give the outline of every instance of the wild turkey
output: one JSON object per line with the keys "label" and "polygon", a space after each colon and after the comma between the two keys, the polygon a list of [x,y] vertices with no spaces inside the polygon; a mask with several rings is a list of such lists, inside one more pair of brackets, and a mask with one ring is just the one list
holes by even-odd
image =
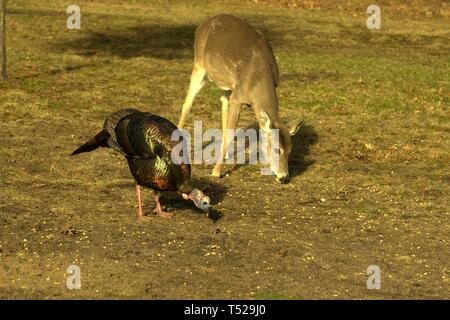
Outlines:
{"label": "wild turkey", "polygon": [[192,200],[197,207],[207,212],[210,206],[210,199],[201,190],[191,188],[190,182],[191,166],[187,163],[175,164],[171,157],[171,150],[180,142],[171,140],[172,132],[178,128],[165,118],[146,112],[142,112],[135,109],[124,109],[107,116],[103,128],[97,135],[74,151],[71,155],[92,151],[100,147],[109,147],[124,155],[128,162],[130,170],[136,181],[136,189],[138,205],[138,220],[149,219],[143,214],[141,198],[140,186],[144,186],[154,190],[156,206],[154,212],[163,217],[168,218],[172,215],[163,211],[159,201],[160,191],[177,191],[185,200]]}

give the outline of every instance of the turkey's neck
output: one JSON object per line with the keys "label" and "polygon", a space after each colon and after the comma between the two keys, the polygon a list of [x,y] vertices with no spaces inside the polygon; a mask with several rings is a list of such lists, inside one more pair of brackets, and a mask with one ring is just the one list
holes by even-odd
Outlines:
{"label": "turkey's neck", "polygon": [[178,189],[179,189],[179,192],[182,193],[189,195],[193,190],[193,188],[190,184],[189,182],[185,182],[181,184]]}

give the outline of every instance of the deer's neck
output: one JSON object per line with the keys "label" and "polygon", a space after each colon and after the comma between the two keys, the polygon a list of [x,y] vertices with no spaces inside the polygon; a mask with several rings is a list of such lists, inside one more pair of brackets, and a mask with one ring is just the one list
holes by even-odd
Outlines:
{"label": "deer's neck", "polygon": [[260,79],[256,85],[255,85],[252,96],[252,107],[258,120],[261,111],[266,112],[273,121],[278,121],[278,100],[275,85],[273,79],[269,77]]}

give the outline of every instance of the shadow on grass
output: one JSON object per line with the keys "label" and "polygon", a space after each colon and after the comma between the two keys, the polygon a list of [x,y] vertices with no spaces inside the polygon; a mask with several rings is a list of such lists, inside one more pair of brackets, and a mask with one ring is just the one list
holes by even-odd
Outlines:
{"label": "shadow on grass", "polygon": [[153,24],[144,25],[129,27],[125,29],[115,29],[110,31],[90,32],[78,38],[63,41],[53,44],[56,51],[70,51],[83,56],[92,56],[98,54],[104,54],[127,59],[135,57],[144,56],[167,60],[178,59],[189,59],[193,58],[193,45],[196,26],[191,25],[164,26]]}
{"label": "shadow on grass", "polygon": [[319,139],[318,135],[315,131],[313,127],[307,124],[302,123],[296,135],[292,137],[292,150],[289,159],[289,166],[290,176],[293,177],[300,175],[306,171],[311,165],[315,163],[315,160],[307,160],[307,156],[311,154],[310,153],[311,146],[317,143]]}
{"label": "shadow on grass", "polygon": [[[97,31],[85,31],[78,37],[56,42],[52,44],[54,50],[58,52],[72,52],[87,57],[99,54],[115,56],[125,59],[142,56],[151,57],[164,60],[183,59],[193,59],[194,55],[193,44],[194,46],[195,31],[199,24],[186,24],[174,25],[161,23],[148,23],[125,27],[121,26],[117,26],[113,29]],[[255,27],[267,37],[270,42],[278,43],[278,40],[282,38],[278,31],[273,30],[269,30],[262,26],[252,23]],[[259,21],[262,18],[257,16],[252,16],[251,20]],[[309,34],[311,31],[298,31],[302,35],[305,33]],[[242,18],[249,20],[247,16]]]}

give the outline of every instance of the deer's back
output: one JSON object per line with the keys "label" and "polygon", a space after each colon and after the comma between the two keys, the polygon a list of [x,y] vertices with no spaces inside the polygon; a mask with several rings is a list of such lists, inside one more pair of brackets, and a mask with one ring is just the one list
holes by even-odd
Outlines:
{"label": "deer's back", "polygon": [[274,55],[272,50],[265,38],[252,27],[244,21],[236,17],[230,15],[222,14],[209,19],[199,26],[196,32],[195,47],[195,59],[196,63],[205,68],[208,77],[218,85],[224,89],[229,89],[234,90],[237,86],[250,88],[259,79],[265,79],[270,78],[273,82],[275,88],[278,84],[278,69]]}

